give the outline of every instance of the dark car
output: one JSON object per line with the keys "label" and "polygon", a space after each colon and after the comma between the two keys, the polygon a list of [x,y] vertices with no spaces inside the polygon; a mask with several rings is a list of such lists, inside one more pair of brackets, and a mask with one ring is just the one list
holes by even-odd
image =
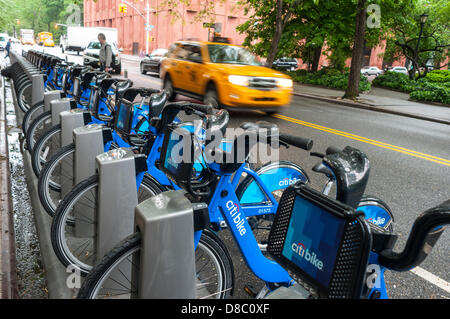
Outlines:
{"label": "dark car", "polygon": [[154,72],[158,73],[159,76],[160,72],[160,67],[161,63],[166,57],[168,50],[164,49],[155,49],[151,54],[146,56],[141,62],[140,65],[140,69],[142,74],[146,74],[148,72]]}
{"label": "dark car", "polygon": [[287,71],[293,71],[297,69],[298,68],[298,64],[296,59],[292,58],[280,58],[282,59],[277,59],[277,60],[273,62],[273,68],[275,69]]}

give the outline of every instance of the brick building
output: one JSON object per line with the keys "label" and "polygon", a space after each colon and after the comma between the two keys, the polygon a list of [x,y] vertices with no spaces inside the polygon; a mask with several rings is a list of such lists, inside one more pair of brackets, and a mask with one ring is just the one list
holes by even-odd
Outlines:
{"label": "brick building", "polygon": [[[173,20],[169,12],[165,9],[161,9],[162,0],[127,0],[131,3],[145,16],[145,11],[147,2],[153,10],[150,14],[150,24],[154,26],[150,33],[150,40],[149,51],[158,48],[168,48],[174,41],[187,38],[196,38],[200,40],[207,40],[208,36],[208,29],[203,27],[203,22],[197,22],[193,23],[194,18],[200,9],[201,0],[192,0],[190,6],[186,6],[182,4],[177,9],[181,16],[181,19]],[[118,40],[119,47],[123,48],[125,54],[137,54],[145,50],[146,46],[146,42],[145,19],[134,9],[129,5],[126,13],[119,13],[119,6],[122,0],[98,0],[95,2],[91,0],[84,0],[84,26],[100,26],[117,28],[119,33]],[[245,37],[236,31],[236,27],[246,21],[246,17],[243,14],[243,10],[236,9],[237,0],[231,0],[217,6],[216,11],[216,23],[221,23],[222,28],[221,33],[222,36],[231,38],[233,43],[240,44]]]}
{"label": "brick building", "polygon": [[[124,49],[124,53],[137,55],[146,50],[146,42],[145,19],[136,11],[139,10],[144,16],[147,3],[153,9],[150,15],[150,24],[154,26],[150,33],[149,51],[159,48],[168,48],[172,42],[182,39],[191,38],[202,40],[208,40],[208,29],[203,27],[203,22],[207,21],[194,22],[194,18],[201,9],[202,0],[191,0],[189,6],[180,3],[177,10],[182,18],[174,20],[167,9],[162,7],[163,0],[128,0],[137,10],[128,5],[127,13],[119,13],[119,7],[121,0],[84,0],[84,26],[93,26],[113,27],[118,29],[118,46]],[[239,44],[243,42],[245,35],[237,33],[236,27],[247,20],[242,9],[237,7],[237,0],[228,0],[217,5],[215,22],[221,24],[221,35],[232,39],[232,43]],[[374,48],[365,49],[364,65],[383,67],[383,58],[379,56],[384,52],[384,43]],[[320,60],[319,67],[328,65],[327,57],[323,54]],[[299,60],[300,68],[308,67]],[[394,65],[404,65],[404,61],[394,63]],[[350,67],[350,58],[346,63]]]}

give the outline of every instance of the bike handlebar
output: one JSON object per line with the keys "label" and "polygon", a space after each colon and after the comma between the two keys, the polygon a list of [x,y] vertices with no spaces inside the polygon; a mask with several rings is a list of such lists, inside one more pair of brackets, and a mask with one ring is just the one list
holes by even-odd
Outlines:
{"label": "bike handlebar", "polygon": [[279,133],[279,139],[280,141],[288,144],[308,151],[312,149],[313,145],[313,140],[306,138],[291,135],[287,134],[283,134]]}
{"label": "bike handlebar", "polygon": [[445,229],[444,225],[450,224],[450,200],[447,201],[434,208],[428,210],[421,214],[415,221],[404,249],[401,253],[397,253],[390,249],[385,250],[380,253],[379,260],[380,265],[392,270],[399,271],[406,271],[418,265],[426,258]]}
{"label": "bike handlebar", "polygon": [[212,106],[186,102],[176,102],[172,103],[166,104],[162,112],[161,120],[158,129],[161,132],[164,128],[164,127],[172,123],[179,112],[183,111],[187,112],[192,111],[196,111],[206,115],[211,114],[215,114],[218,110]]}

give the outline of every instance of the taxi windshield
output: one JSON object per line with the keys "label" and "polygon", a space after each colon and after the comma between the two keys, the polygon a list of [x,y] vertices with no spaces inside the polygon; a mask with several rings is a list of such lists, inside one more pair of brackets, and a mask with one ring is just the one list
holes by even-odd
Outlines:
{"label": "taxi windshield", "polygon": [[209,44],[208,49],[211,63],[219,63],[232,64],[249,65],[258,66],[263,65],[251,53],[243,48],[235,46],[225,45],[217,45]]}

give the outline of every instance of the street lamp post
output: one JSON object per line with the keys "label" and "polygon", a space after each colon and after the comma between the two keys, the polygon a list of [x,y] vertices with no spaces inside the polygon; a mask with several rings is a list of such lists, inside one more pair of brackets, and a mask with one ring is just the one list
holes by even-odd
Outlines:
{"label": "street lamp post", "polygon": [[[418,39],[415,50],[414,54],[414,58],[416,62],[417,62],[419,55],[419,48],[421,37],[423,32],[423,28],[426,22],[427,22],[428,16],[426,13],[423,13],[420,17],[420,25],[421,25]],[[415,77],[415,65],[413,65],[413,69],[414,75]]]}

